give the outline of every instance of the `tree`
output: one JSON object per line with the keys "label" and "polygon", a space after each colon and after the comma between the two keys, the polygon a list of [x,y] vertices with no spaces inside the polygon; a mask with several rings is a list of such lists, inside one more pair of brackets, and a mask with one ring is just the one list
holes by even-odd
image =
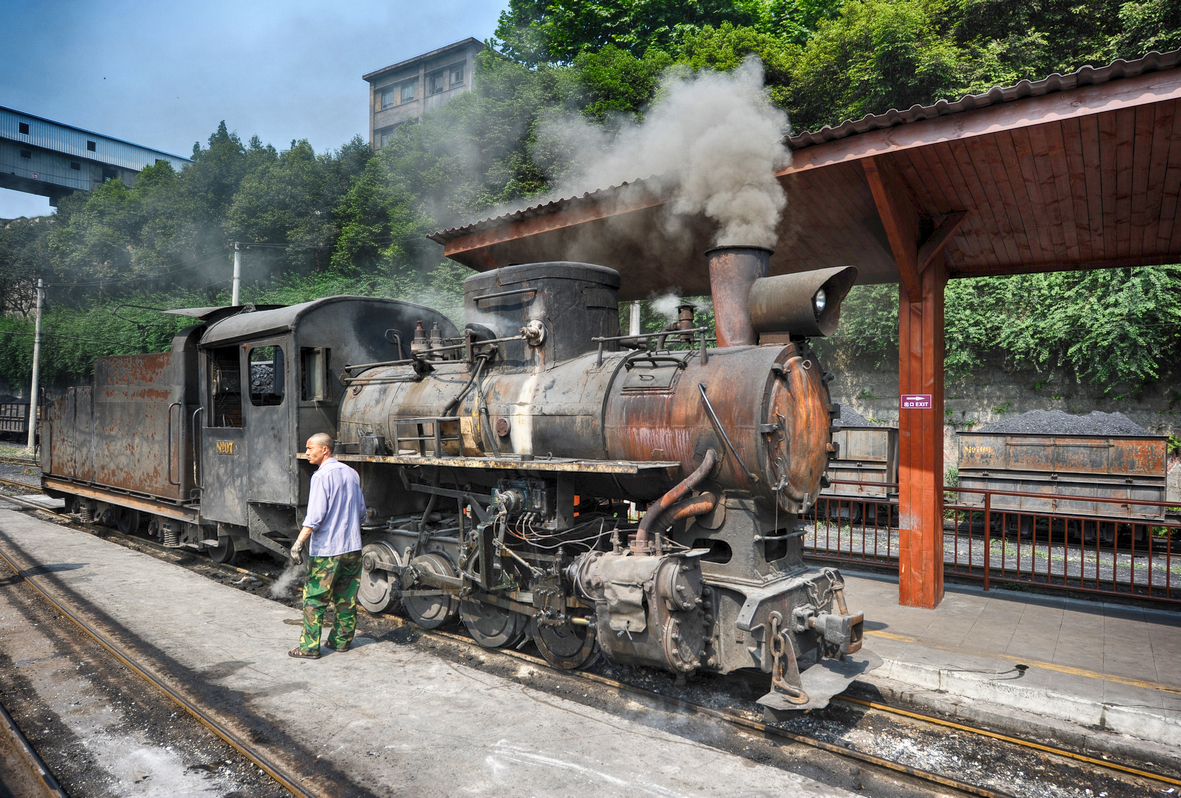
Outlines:
{"label": "tree", "polygon": [[774,15],[770,5],[760,0],[605,0],[596,3],[573,0],[510,0],[508,9],[502,12],[493,42],[507,56],[530,67],[540,64],[573,64],[578,55],[612,45],[639,58],[652,48],[669,49],[683,31],[727,22],[744,27],[769,22]]}

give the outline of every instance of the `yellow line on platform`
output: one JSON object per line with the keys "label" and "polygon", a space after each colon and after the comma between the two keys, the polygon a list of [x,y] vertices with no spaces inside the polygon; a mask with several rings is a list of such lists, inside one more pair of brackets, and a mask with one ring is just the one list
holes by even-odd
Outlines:
{"label": "yellow line on platform", "polygon": [[1024,664],[1034,668],[1090,678],[1136,687],[1149,689],[1181,695],[1181,688],[1170,686],[1147,680],[1125,677],[1062,665],[991,652],[964,649],[921,641],[915,637],[875,630],[867,630],[864,634],[907,643],[917,643],[933,649],[984,656],[991,656],[1011,662]]}

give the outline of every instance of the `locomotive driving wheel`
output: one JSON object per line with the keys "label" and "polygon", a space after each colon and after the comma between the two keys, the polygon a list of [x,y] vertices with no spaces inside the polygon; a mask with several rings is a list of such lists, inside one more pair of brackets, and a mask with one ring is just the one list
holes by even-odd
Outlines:
{"label": "locomotive driving wheel", "polygon": [[531,622],[530,627],[534,640],[543,657],[553,666],[560,669],[574,670],[586,667],[594,663],[600,654],[600,649],[597,643],[594,625],[577,625],[567,622],[557,626],[539,624],[535,617]]}
{"label": "locomotive driving wheel", "polygon": [[460,603],[460,616],[465,627],[478,644],[486,648],[514,647],[523,640],[529,624],[529,617],[510,610],[476,600],[466,599]]}
{"label": "locomotive driving wheel", "polygon": [[383,540],[366,545],[362,551],[362,571],[357,598],[362,607],[371,613],[378,614],[392,609],[396,611],[398,602],[392,572],[376,566],[381,562],[388,562],[398,566],[402,566],[402,559],[391,542]]}
{"label": "locomotive driving wheel", "polygon": [[[403,596],[403,604],[408,615],[418,625],[427,629],[435,629],[455,619],[459,607],[459,600],[454,596],[438,588],[420,584]],[[431,553],[413,558],[408,565],[421,572],[426,572],[448,577],[455,577],[456,573],[450,561],[441,554]]]}

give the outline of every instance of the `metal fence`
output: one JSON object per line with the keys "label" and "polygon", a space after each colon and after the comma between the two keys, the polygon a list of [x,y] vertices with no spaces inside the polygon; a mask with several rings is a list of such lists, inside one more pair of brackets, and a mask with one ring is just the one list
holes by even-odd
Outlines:
{"label": "metal fence", "polygon": [[[1166,514],[1167,504],[1119,498],[1093,500],[1110,509],[1106,513],[1086,516],[1049,512],[994,510],[994,496],[1034,497],[1051,506],[1054,502],[1044,494],[945,487],[943,555],[945,575],[982,581],[984,590],[996,585],[1034,585],[1046,589],[1141,598],[1171,605],[1181,605],[1181,521]],[[807,558],[834,562],[897,568],[899,547],[898,506],[895,495],[888,500],[823,496],[806,522],[804,553]],[[1129,519],[1129,504],[1158,516],[1149,520]],[[846,482],[851,492],[858,483]]]}

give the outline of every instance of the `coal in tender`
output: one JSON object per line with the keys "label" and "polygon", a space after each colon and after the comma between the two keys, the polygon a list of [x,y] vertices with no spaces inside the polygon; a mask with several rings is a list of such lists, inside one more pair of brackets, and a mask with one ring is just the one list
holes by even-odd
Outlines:
{"label": "coal in tender", "polygon": [[1136,424],[1119,412],[1109,413],[1094,411],[1086,415],[1072,415],[1059,411],[1033,410],[1020,415],[1003,419],[983,426],[974,431],[984,433],[1063,435],[1079,435],[1100,437],[1115,436],[1149,436],[1153,434]]}
{"label": "coal in tender", "polygon": [[252,362],[250,365],[250,373],[251,393],[256,395],[263,394],[274,394],[274,370],[273,363],[269,362]]}
{"label": "coal in tender", "polygon": [[841,404],[840,413],[840,418],[833,421],[833,426],[840,428],[856,428],[877,427],[879,424],[868,419],[863,416],[847,404]]}

